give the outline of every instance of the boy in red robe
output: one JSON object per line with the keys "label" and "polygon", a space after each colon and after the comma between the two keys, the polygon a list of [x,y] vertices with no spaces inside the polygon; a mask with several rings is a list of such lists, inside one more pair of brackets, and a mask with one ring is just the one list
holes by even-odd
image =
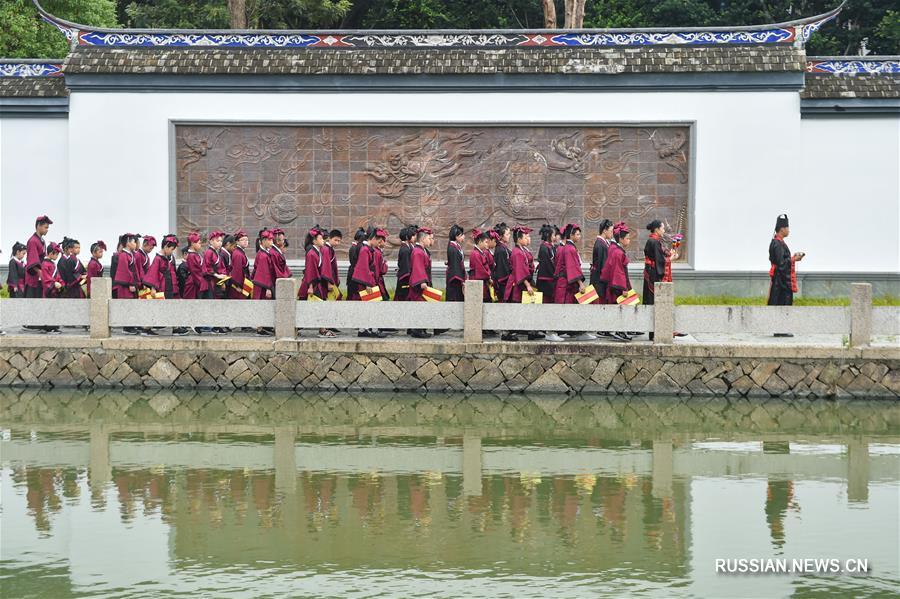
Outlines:
{"label": "boy in red robe", "polygon": [[65,237],[61,245],[62,250],[62,254],[57,264],[57,270],[61,279],[64,284],[64,289],[59,293],[60,297],[71,299],[84,299],[86,296],[82,286],[86,279],[86,272],[84,266],[77,257],[80,253],[80,244],[77,240]]}
{"label": "boy in red robe", "polygon": [[[417,231],[415,244],[411,253],[410,286],[408,296],[408,301],[426,301],[423,294],[426,288],[430,286],[432,281],[431,274],[431,257],[429,249],[433,244],[434,239],[432,229],[423,226]],[[409,335],[416,338],[427,338],[432,336],[423,329],[410,329]]]}
{"label": "boy in red robe", "polygon": [[[263,229],[259,234],[256,244],[256,254],[254,259],[252,281],[254,285],[253,300],[271,300],[275,298],[275,290],[276,272],[272,257],[274,236],[271,230]],[[275,333],[272,327],[261,327],[256,330],[259,335],[273,336]]]}
{"label": "boy in red robe", "polygon": [[[117,254],[115,270],[113,274],[113,285],[117,290],[117,299],[136,299],[140,285],[140,281],[135,253],[137,246],[138,235],[127,233],[120,237],[119,242],[122,248]],[[140,329],[133,327],[124,327],[124,333],[134,335],[140,334]]]}
{"label": "boy in red robe", "polygon": [[231,283],[228,292],[228,299],[247,299],[243,292],[244,280],[250,278],[250,271],[249,260],[246,255],[246,249],[249,244],[249,238],[243,228],[234,233],[235,246],[231,253],[230,269]]}
{"label": "boy in red robe", "polygon": [[270,252],[275,270],[276,278],[292,278],[292,273],[287,264],[286,256],[285,252],[289,245],[284,229],[276,228],[271,231],[274,236],[272,245]]}
{"label": "boy in red robe", "polygon": [[97,241],[90,246],[91,257],[86,268],[86,288],[88,296],[90,296],[91,290],[91,279],[104,276],[104,267],[100,261],[102,258],[107,248],[106,244],[101,240]]}
{"label": "boy in red robe", "polygon": [[[510,266],[510,274],[506,287],[504,303],[521,303],[524,294],[533,295],[535,291],[533,282],[534,272],[534,259],[529,248],[531,241],[530,234],[533,229],[523,226],[517,226],[512,229],[512,240],[515,248],[511,251]],[[508,331],[501,339],[507,341],[519,341],[515,331]],[[536,331],[531,331],[527,334],[529,340],[543,339],[544,335]]]}
{"label": "boy in red robe", "polygon": [[[334,285],[331,275],[331,265],[326,261],[325,250],[323,252],[325,231],[314,226],[308,233],[303,246],[307,248],[303,278],[298,293],[298,299],[306,300],[312,295],[324,301]],[[326,328],[320,328],[318,336],[323,338],[336,337],[334,333]]]}
{"label": "boy in red robe", "polygon": [[410,265],[411,254],[413,245],[411,238],[415,235],[416,227],[413,225],[408,225],[400,230],[399,237],[401,243],[398,251],[397,272],[397,283],[394,298],[395,301],[406,301],[408,296],[409,287]]}
{"label": "boy in red robe", "polygon": [[[631,243],[630,230],[624,222],[620,222],[613,226],[613,242],[610,246],[604,266],[601,272],[600,278],[605,284],[605,303],[615,305],[618,297],[632,288],[627,269],[629,261],[625,250]],[[614,332],[611,337],[620,341],[631,341],[631,337],[624,332]]]}
{"label": "boy in red robe", "polygon": [[41,273],[42,293],[44,298],[58,298],[65,287],[65,285],[58,273],[57,263],[62,251],[58,244],[51,242],[47,247],[47,254],[44,258],[41,264]]}
{"label": "boy in red robe", "polygon": [[201,299],[209,289],[205,275],[204,259],[200,252],[201,246],[201,235],[197,232],[192,232],[187,236],[188,246],[184,259],[189,275],[185,278],[185,286],[181,291],[181,297],[185,299]]}
{"label": "boy in red robe", "polygon": [[37,217],[35,224],[35,232],[28,240],[26,244],[25,277],[25,297],[37,298],[44,297],[43,288],[41,284],[41,276],[42,266],[46,253],[46,245],[44,239],[48,232],[50,225],[54,223],[47,215]]}
{"label": "boy in red robe", "polygon": [[[371,292],[381,290],[378,279],[378,267],[376,263],[379,255],[372,242],[377,243],[376,229],[371,229],[367,235],[365,240],[358,244],[357,254],[353,269],[350,275],[350,282],[353,286],[353,292],[347,299],[354,301],[361,301],[360,292],[364,290]],[[366,337],[383,338],[388,336],[377,329],[367,328],[358,330],[358,337]],[[382,291],[382,300],[386,299]]]}
{"label": "boy in red robe", "polygon": [[[577,245],[581,242],[582,232],[578,224],[570,223],[562,231],[563,244],[557,249],[556,260],[554,295],[553,303],[560,304],[577,304],[576,293],[584,292],[585,288],[584,277],[581,266],[581,260]],[[595,335],[584,331],[575,339],[581,341],[588,341],[596,339]]]}

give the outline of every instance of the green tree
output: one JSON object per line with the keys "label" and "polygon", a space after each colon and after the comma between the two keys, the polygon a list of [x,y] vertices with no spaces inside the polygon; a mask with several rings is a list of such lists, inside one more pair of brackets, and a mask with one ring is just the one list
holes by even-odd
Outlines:
{"label": "green tree", "polygon": [[[40,20],[36,9],[31,0],[4,0],[0,5],[0,31],[4,31],[0,38],[0,56],[12,58],[62,58],[68,53],[68,41],[55,27]],[[53,14],[70,21],[102,27],[118,27],[115,0],[45,0],[42,4],[44,8]]]}

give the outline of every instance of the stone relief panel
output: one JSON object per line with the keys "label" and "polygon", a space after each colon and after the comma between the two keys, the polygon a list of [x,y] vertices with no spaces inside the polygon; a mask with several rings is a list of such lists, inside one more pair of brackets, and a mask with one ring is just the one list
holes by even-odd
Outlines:
{"label": "stone relief panel", "polygon": [[[176,127],[176,211],[179,236],[194,229],[206,232],[216,227],[230,232],[242,226],[252,235],[264,227],[282,226],[292,242],[288,258],[302,259],[302,239],[312,224],[343,230],[346,242],[338,253],[343,260],[355,228],[371,225],[386,227],[391,234],[386,253],[392,258],[399,241],[396,234],[406,222],[433,227],[437,233],[433,256],[443,261],[449,228],[456,222],[468,230],[502,221],[539,228],[542,223],[580,223],[585,230],[582,257],[589,260],[599,220],[626,221],[638,234],[629,251],[632,260],[641,260],[647,221],[657,218],[667,223],[671,233],[688,233],[690,138],[688,127],[464,127],[332,126],[180,125]],[[689,261],[684,244],[680,261]],[[540,241],[533,235],[534,249]]]}

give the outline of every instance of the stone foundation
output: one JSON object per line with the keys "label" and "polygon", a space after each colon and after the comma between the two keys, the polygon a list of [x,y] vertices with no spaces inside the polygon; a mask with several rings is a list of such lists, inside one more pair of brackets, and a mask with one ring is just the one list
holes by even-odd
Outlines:
{"label": "stone foundation", "polygon": [[55,338],[56,348],[46,347],[47,338],[5,339],[0,347],[0,386],[108,388],[293,389],[297,390],[513,392],[558,394],[601,393],[675,394],[693,396],[808,397],[816,398],[843,397],[900,398],[900,362],[893,348],[840,349],[744,346],[569,344],[564,345],[491,343],[469,344],[458,342],[361,343],[350,341],[283,341],[236,339],[199,340]]}

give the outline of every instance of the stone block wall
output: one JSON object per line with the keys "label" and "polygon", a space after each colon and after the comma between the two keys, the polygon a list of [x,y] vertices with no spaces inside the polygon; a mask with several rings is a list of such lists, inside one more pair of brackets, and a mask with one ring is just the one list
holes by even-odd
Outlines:
{"label": "stone block wall", "polygon": [[569,353],[523,352],[523,348],[498,343],[481,351],[460,351],[464,344],[447,344],[412,353],[317,350],[313,341],[305,352],[233,348],[228,350],[183,341],[184,349],[111,349],[102,347],[22,348],[0,348],[0,386],[107,388],[263,389],[450,392],[519,392],[553,394],[602,393],[674,394],[692,396],[804,397],[815,398],[845,397],[900,398],[900,361],[883,352],[879,358],[866,358],[820,352],[815,356],[784,357],[776,352],[737,352],[717,347],[718,358],[705,351],[646,347],[617,351],[606,348],[593,348]]}

